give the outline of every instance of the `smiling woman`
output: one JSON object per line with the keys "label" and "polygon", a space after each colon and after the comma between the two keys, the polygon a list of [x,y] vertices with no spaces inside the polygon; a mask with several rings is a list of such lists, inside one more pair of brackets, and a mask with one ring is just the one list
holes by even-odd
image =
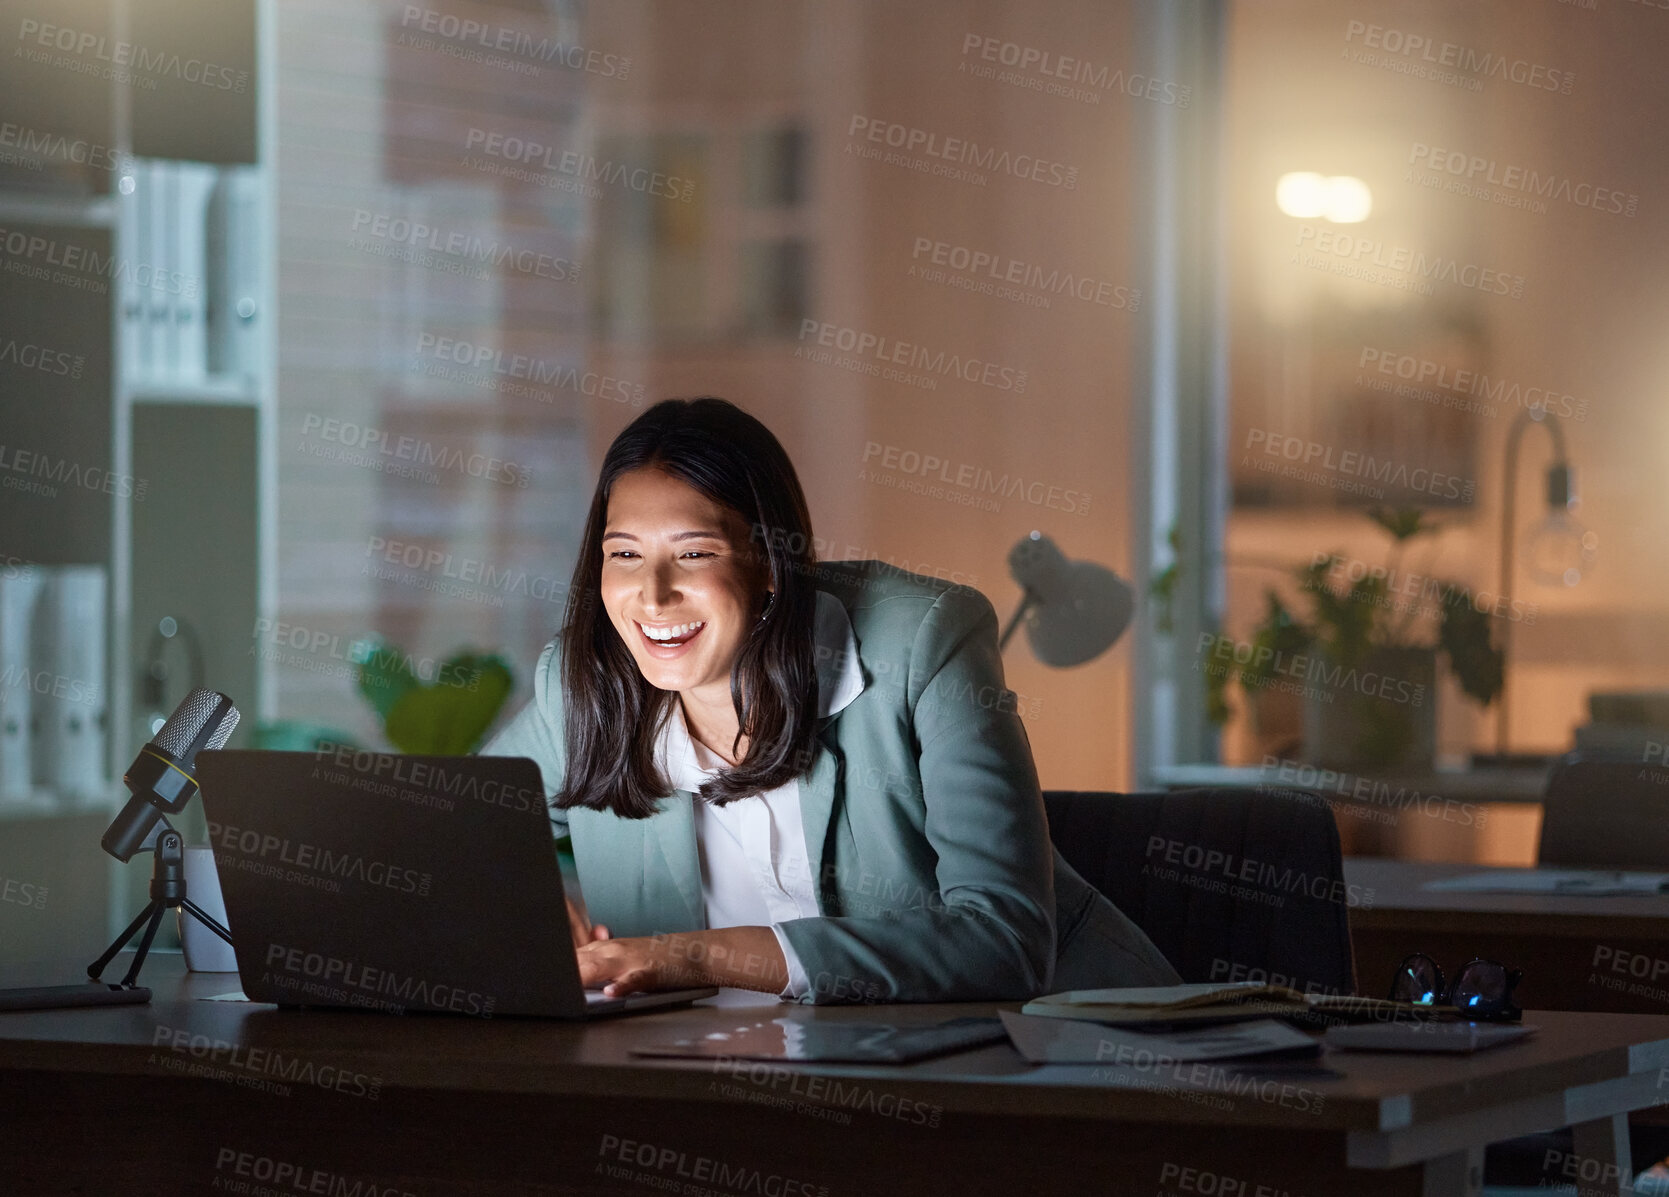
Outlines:
{"label": "smiling woman", "polygon": [[543,772],[557,832],[570,834],[591,924],[569,907],[584,982],[614,994],[699,984],[761,989],[805,1002],[1021,999],[1052,989],[1175,983],[1177,975],[1139,929],[1067,866],[1050,843],[1029,742],[1002,678],[995,612],[979,592],[870,561],[817,564],[809,514],[794,469],[774,435],[728,401],[708,398],[659,402],[619,435],[604,458],[561,631],[536,666],[534,699],[485,751],[534,758]]}
{"label": "smiling woman", "polygon": [[[565,801],[630,817],[651,817],[667,792],[652,757],[661,726],[679,709],[694,738],[731,766],[702,790],[702,798],[719,803],[784,785],[803,769],[815,732],[816,681],[810,632],[815,601],[809,514],[797,477],[778,441],[761,423],[722,399],[658,403],[619,435],[605,456],[586,526],[562,638],[569,763]],[[746,741],[766,729],[756,753]]]}
{"label": "smiling woman", "polygon": [[[604,609],[634,656],[645,679],[661,690],[679,692],[696,739],[713,747],[733,767],[745,753],[741,729],[730,692],[730,668],[748,637],[757,632],[775,597],[757,554],[750,551],[742,520],[661,468],[641,467],[620,477],[611,491],[601,586]],[[761,591],[765,610],[755,615]],[[713,733],[730,729],[729,737]]]}

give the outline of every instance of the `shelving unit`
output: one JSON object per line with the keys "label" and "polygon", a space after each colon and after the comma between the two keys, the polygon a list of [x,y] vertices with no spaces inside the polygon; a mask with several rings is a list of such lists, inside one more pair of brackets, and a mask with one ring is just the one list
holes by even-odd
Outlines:
{"label": "shelving unit", "polygon": [[[92,957],[147,898],[149,858],[120,865],[99,850],[98,835],[126,796],[119,777],[158,715],[140,704],[141,656],[161,615],[198,627],[205,650],[201,683],[234,695],[243,715],[240,739],[272,709],[260,655],[247,653],[255,621],[275,608],[275,376],[273,12],[272,0],[226,0],[209,10],[164,9],[134,0],[111,0],[107,10],[79,17],[99,36],[228,66],[241,91],[168,76],[130,86],[48,61],[10,60],[0,87],[0,118],[37,132],[39,144],[66,148],[0,168],[0,228],[57,234],[99,249],[88,278],[69,284],[0,273],[0,315],[24,315],[85,359],[79,386],[53,389],[15,369],[0,382],[0,444],[66,454],[119,480],[106,495],[64,494],[33,503],[16,498],[0,507],[0,550],[40,565],[97,564],[107,568],[105,781],[95,793],[56,794],[44,786],[32,802],[0,803],[0,874],[35,882],[61,898],[25,915],[0,907],[0,951],[22,960],[73,944]],[[158,704],[165,717],[195,679],[170,670]],[[195,211],[175,182],[188,177],[212,189],[217,206]],[[74,144],[99,148],[75,164],[66,149]]]}

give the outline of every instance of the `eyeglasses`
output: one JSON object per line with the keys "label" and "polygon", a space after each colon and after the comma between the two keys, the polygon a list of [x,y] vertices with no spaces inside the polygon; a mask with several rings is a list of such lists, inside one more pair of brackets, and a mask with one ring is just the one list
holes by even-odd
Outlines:
{"label": "eyeglasses", "polygon": [[1422,953],[1414,953],[1403,960],[1391,985],[1390,1000],[1428,1007],[1449,1006],[1468,1019],[1511,1021],[1521,1017],[1522,1011],[1513,1001],[1513,991],[1523,977],[1523,972],[1489,960],[1474,958],[1461,968],[1451,985],[1446,985],[1443,971],[1434,960]]}

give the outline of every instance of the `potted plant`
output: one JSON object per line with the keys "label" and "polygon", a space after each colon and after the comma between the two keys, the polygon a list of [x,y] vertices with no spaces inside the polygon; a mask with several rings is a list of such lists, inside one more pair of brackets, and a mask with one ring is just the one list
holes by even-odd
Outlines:
{"label": "potted plant", "polygon": [[[1349,769],[1430,768],[1435,750],[1435,688],[1438,660],[1442,657],[1468,697],[1486,706],[1501,692],[1504,655],[1493,639],[1489,613],[1475,606],[1469,589],[1456,582],[1421,576],[1412,596],[1402,565],[1409,543],[1438,531],[1421,510],[1374,508],[1367,515],[1391,540],[1383,569],[1346,569],[1362,576],[1338,578],[1345,556],[1338,552],[1320,553],[1310,563],[1291,569],[1303,603],[1290,605],[1273,589],[1265,592],[1264,614],[1246,643],[1218,636],[1206,665],[1208,716],[1221,725],[1232,713],[1227,691],[1235,681],[1257,705],[1275,706],[1276,695],[1295,696],[1302,709],[1302,754],[1312,763]],[[1155,580],[1165,599],[1176,585],[1168,570]]]}

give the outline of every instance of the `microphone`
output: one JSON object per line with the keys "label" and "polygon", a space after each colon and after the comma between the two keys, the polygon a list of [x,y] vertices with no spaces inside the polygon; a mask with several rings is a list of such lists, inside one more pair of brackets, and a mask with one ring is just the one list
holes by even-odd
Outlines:
{"label": "microphone", "polygon": [[194,773],[195,757],[200,750],[222,748],[237,726],[241,715],[227,695],[201,687],[190,692],[159,730],[153,741],[144,745],[122,778],[132,796],[102,837],[101,846],[119,861],[127,862],[140,849],[165,814],[176,814],[182,811],[199,789]]}

